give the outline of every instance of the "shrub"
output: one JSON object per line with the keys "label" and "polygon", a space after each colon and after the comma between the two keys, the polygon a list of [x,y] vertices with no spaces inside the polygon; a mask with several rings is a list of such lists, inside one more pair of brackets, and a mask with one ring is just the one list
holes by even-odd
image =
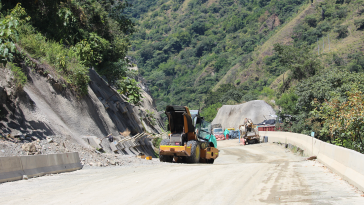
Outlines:
{"label": "shrub", "polygon": [[363,30],[364,28],[364,17],[363,19],[359,19],[354,21],[354,25],[356,26],[358,30]]}
{"label": "shrub", "polygon": [[22,89],[25,84],[26,84],[27,80],[27,78],[25,74],[21,68],[17,66],[10,62],[7,64],[10,69],[12,72],[14,76],[14,77],[13,81],[16,86],[18,89]]}
{"label": "shrub", "polygon": [[276,104],[282,108],[282,112],[285,114],[296,114],[297,112],[296,105],[298,98],[299,97],[295,94],[294,89],[291,89],[287,92],[282,94],[282,95],[276,102]]}
{"label": "shrub", "polygon": [[66,48],[62,45],[56,42],[51,41],[47,41],[46,38],[39,33],[35,32],[34,28],[29,25],[24,25],[20,27],[19,41],[19,45],[27,51],[32,57],[37,59],[41,61],[44,61],[56,69],[57,73],[62,76],[65,81],[73,87],[76,92],[82,95],[87,93],[89,79],[88,72],[88,68],[81,64],[80,58],[74,50],[73,48]]}
{"label": "shrub", "polygon": [[364,116],[361,111],[364,107],[364,96],[362,92],[357,90],[354,85],[353,90],[346,93],[347,97],[347,101],[342,101],[342,99],[335,98],[325,102],[320,105],[317,101],[313,102],[318,105],[319,109],[315,109],[309,113],[314,117],[319,117],[319,119],[323,121],[323,126],[320,132],[325,135],[331,136],[335,143],[335,144],[343,146],[348,148],[353,149],[359,152],[364,153],[364,145],[363,140],[362,131],[364,127],[364,122],[363,120]]}
{"label": "shrub", "polygon": [[143,98],[141,94],[141,90],[138,86],[138,82],[128,77],[123,77],[122,80],[117,81],[117,85],[119,88],[118,92],[125,95],[129,98],[127,102],[131,103],[135,105],[139,105],[141,98]]}
{"label": "shrub", "polygon": [[213,104],[203,109],[202,109],[201,113],[201,117],[202,115],[206,121],[211,122],[212,122],[214,118],[215,118],[219,108],[223,106],[222,105],[221,103],[215,103],[217,104]]}
{"label": "shrub", "polygon": [[311,27],[316,27],[317,23],[317,20],[315,16],[313,15],[307,15],[304,20],[305,20],[306,23]]}
{"label": "shrub", "polygon": [[348,33],[348,25],[338,25],[335,30],[338,34],[338,38],[343,38],[347,37]]}
{"label": "shrub", "polygon": [[18,26],[25,23],[27,21],[29,21],[30,17],[27,17],[24,8],[21,7],[19,3],[11,10],[10,14],[5,17],[0,19],[0,63],[6,65],[7,62],[13,60],[13,54],[15,51],[15,44],[18,40]]}

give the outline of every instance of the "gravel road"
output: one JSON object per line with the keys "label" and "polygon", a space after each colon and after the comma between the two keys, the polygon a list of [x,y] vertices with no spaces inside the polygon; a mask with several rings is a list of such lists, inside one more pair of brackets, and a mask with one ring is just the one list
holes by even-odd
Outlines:
{"label": "gravel road", "polygon": [[161,163],[144,165],[136,164],[118,167],[92,167],[73,172],[31,179],[0,184],[0,198],[1,204],[364,204],[363,193],[357,190],[319,163],[314,161],[308,161],[275,144],[259,144],[243,146],[238,146],[237,140],[229,140],[227,141],[219,141],[220,156],[213,165],[199,164],[177,164]]}

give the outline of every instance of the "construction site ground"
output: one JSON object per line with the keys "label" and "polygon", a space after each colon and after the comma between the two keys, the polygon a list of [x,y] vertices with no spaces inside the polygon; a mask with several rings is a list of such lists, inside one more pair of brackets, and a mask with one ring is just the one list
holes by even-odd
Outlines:
{"label": "construction site ground", "polygon": [[220,153],[214,164],[192,164],[158,163],[158,159],[153,159],[153,163],[145,164],[139,163],[140,159],[123,166],[103,167],[87,167],[78,171],[0,184],[0,198],[1,204],[364,204],[364,195],[354,187],[350,185],[317,161],[309,161],[304,157],[295,154],[281,146],[270,143],[255,144],[244,146],[239,146],[237,140],[227,140],[217,142]]}

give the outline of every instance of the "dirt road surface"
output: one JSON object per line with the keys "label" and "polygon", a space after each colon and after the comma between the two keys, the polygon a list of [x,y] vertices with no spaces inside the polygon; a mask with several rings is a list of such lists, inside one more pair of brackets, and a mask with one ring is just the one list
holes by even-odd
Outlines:
{"label": "dirt road surface", "polygon": [[276,144],[259,144],[243,146],[238,146],[237,140],[229,140],[227,141],[219,141],[220,156],[213,165],[199,164],[180,164],[160,163],[152,165],[137,165],[118,167],[94,168],[88,168],[73,172],[31,179],[0,184],[0,204],[6,204],[131,204],[364,204],[364,198],[360,192],[319,163],[314,161],[307,161],[302,157],[298,156]]}

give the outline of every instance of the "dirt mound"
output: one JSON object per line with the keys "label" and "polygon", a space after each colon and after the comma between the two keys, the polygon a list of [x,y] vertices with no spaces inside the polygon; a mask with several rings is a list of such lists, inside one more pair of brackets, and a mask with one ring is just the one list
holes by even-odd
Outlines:
{"label": "dirt mound", "polygon": [[274,115],[276,114],[273,108],[268,104],[262,100],[256,100],[252,101],[237,105],[223,105],[219,110],[217,114],[212,123],[212,124],[216,124],[220,123],[222,125],[223,129],[231,127],[238,129],[239,125],[243,124],[245,118],[250,118],[256,124],[261,122],[267,119],[271,119],[270,115]]}

